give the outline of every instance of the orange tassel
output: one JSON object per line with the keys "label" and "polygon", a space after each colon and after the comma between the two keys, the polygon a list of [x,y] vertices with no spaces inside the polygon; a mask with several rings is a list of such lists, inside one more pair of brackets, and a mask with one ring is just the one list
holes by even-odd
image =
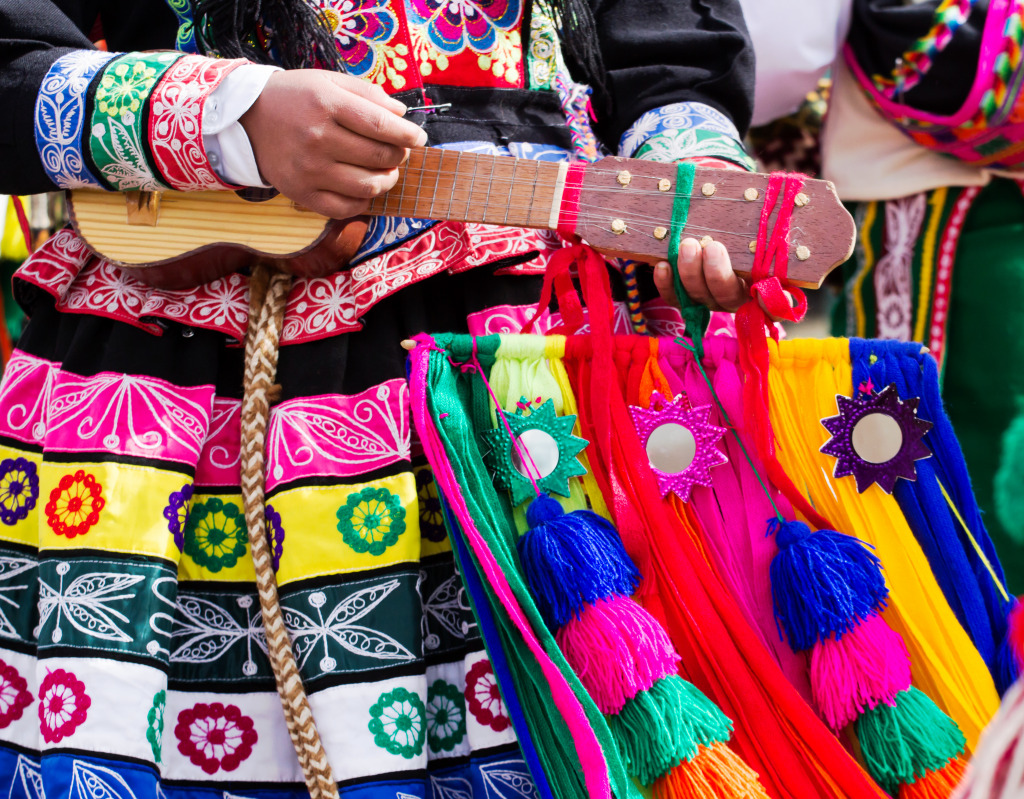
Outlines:
{"label": "orange tassel", "polygon": [[656,781],[653,786],[653,799],[769,799],[757,774],[724,743],[718,742],[708,746],[700,746],[696,755],[691,761],[684,760],[667,774]]}
{"label": "orange tassel", "polygon": [[962,780],[964,775],[965,763],[957,756],[951,760],[941,769],[929,772],[914,782],[900,786],[898,799],[948,799],[953,791]]}

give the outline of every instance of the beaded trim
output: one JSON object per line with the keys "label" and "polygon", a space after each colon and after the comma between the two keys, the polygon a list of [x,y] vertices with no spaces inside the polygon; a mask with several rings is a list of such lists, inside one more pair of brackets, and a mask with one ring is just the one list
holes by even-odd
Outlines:
{"label": "beaded trim", "polygon": [[36,143],[42,165],[49,179],[62,189],[70,189],[90,186],[99,187],[101,182],[87,169],[83,155],[82,133],[86,110],[87,91],[92,80],[102,67],[114,58],[115,54],[97,51],[82,50],[66,54],[52,64],[41,84],[35,107],[34,130]]}

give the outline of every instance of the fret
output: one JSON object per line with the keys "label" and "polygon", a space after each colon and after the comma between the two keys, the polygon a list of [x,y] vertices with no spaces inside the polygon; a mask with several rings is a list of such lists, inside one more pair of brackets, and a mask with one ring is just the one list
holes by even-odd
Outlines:
{"label": "fret", "polygon": [[449,218],[453,217],[455,208],[456,192],[461,176],[461,165],[463,150],[457,151],[456,162],[454,167],[451,191],[449,205]]}
{"label": "fret", "polygon": [[[444,166],[445,156],[448,151],[444,150],[440,150],[434,185],[430,200],[430,204],[427,216],[430,218],[439,218],[435,211],[435,206],[439,197],[439,191],[441,183],[441,177],[444,172]],[[444,217],[443,213],[440,217]]]}
{"label": "fret", "polygon": [[477,172],[481,159],[475,156],[471,159],[472,165],[472,171],[470,185],[466,201],[466,208],[464,216],[468,218],[470,215],[470,211],[472,204]]}
{"label": "fret", "polygon": [[537,186],[541,175],[540,161],[534,161],[534,171],[529,202],[526,205],[524,224],[528,224],[533,214],[533,209],[537,191]]}
{"label": "fret", "polygon": [[416,218],[421,218],[419,211],[419,207],[424,177],[429,167],[429,160],[432,153],[437,151],[431,148],[427,148],[423,153],[423,157],[420,165],[416,188],[413,194],[413,208],[409,216]]}
{"label": "fret", "polygon": [[490,197],[495,169],[496,168],[497,158],[491,158],[491,168],[487,183],[480,221],[488,221],[488,210],[490,202]]}

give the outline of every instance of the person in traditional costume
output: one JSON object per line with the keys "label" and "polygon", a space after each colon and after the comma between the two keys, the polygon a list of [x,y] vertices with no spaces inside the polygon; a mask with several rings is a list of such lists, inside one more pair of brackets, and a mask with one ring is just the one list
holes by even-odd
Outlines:
{"label": "person in traditional costume", "polygon": [[[30,318],[0,388],[0,788],[11,797],[293,797],[306,791],[275,687],[255,584],[240,488],[243,352],[252,283],[243,271],[189,289],[155,289],[90,251],[69,228],[32,255],[15,277],[17,296]],[[86,186],[119,191],[208,190],[272,186],[305,208],[345,219],[392,186],[409,148],[424,143],[461,151],[547,160],[596,157],[599,147],[636,157],[750,167],[740,139],[751,117],[752,57],[739,6],[731,0],[651,2],[372,0],[285,2],[0,0],[0,192],[23,194]],[[430,470],[411,437],[402,340],[421,331],[448,330],[485,334],[518,327],[537,300],[543,266],[562,244],[555,234],[475,224],[383,217],[373,219],[348,266],[323,277],[294,279],[289,290],[266,453],[266,541],[297,663],[339,791],[351,797],[534,796],[533,786],[452,557]],[[693,297],[728,306],[740,288],[721,245],[702,251],[693,244],[679,254]],[[573,79],[592,84],[597,139],[588,126],[588,95]]]}

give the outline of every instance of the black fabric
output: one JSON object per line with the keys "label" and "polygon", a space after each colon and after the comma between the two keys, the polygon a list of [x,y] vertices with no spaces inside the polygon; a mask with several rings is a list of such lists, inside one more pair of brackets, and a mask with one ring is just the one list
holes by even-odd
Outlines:
{"label": "black fabric", "polygon": [[87,36],[99,21],[110,50],[141,50],[173,47],[177,21],[166,4],[156,0],[0,0],[0,152],[0,193],[21,194],[40,193],[54,188],[42,169],[34,139],[33,125],[36,96],[44,76],[54,61],[74,49],[93,48]]}
{"label": "black fabric", "polygon": [[626,129],[643,113],[657,107],[680,101],[702,102],[728,115],[744,136],[752,114],[754,79],[754,54],[738,0],[592,0],[596,24],[608,79],[608,95],[593,97],[597,116],[596,132],[613,150]]}
{"label": "black fabric", "polygon": [[[929,0],[921,4],[905,5],[903,0],[854,0],[851,29],[848,41],[858,63],[868,75],[890,77],[898,59],[933,27],[935,11],[941,0]],[[964,25],[959,27],[947,47],[935,57],[933,64],[919,84],[895,99],[917,110],[950,116],[960,109],[968,95],[975,79],[982,35],[989,1],[979,0]]]}

